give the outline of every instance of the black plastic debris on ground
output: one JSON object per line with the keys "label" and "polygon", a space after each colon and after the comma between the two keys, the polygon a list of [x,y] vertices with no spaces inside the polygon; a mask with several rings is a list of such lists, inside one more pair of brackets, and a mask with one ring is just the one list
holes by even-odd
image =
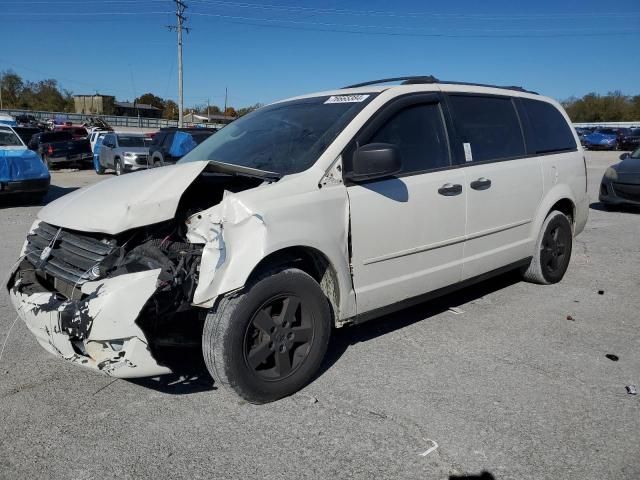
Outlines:
{"label": "black plastic debris on ground", "polygon": [[633,395],[637,395],[637,387],[634,385],[629,385],[625,387],[628,394]]}
{"label": "black plastic debris on ground", "polygon": [[617,355],[613,354],[607,354],[604,356],[610,360],[614,361],[618,361],[619,359],[619,357]]}
{"label": "black plastic debris on ground", "polygon": [[605,291],[604,293],[604,290],[598,290],[598,294],[600,295],[604,295]]}

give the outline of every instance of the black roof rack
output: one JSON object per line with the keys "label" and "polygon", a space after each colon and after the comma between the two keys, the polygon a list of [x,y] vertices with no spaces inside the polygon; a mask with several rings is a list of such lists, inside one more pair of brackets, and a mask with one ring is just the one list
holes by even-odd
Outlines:
{"label": "black roof rack", "polygon": [[527,90],[519,86],[504,86],[466,82],[450,81],[440,80],[430,74],[429,76],[409,76],[389,78],[365,82],[344,87],[342,87],[343,89],[352,88],[357,88],[361,87],[401,81],[401,85],[422,84],[432,84],[436,83],[441,84],[446,84],[487,87],[497,88],[535,94],[539,94],[536,92]]}

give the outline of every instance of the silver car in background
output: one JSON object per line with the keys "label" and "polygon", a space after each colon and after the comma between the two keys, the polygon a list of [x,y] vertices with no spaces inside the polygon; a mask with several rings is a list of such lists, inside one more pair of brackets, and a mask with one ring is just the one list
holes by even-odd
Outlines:
{"label": "silver car in background", "polygon": [[124,173],[147,168],[149,152],[149,140],[144,134],[130,133],[108,133],[104,138],[100,149],[99,160],[99,165],[96,170],[100,175],[108,168],[113,169],[116,175],[120,175]]}

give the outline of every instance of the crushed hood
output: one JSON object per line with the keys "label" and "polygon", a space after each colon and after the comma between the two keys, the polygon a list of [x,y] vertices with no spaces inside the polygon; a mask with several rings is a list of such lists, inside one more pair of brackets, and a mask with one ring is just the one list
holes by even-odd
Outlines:
{"label": "crushed hood", "polygon": [[56,226],[88,232],[99,232],[113,235],[127,230],[168,220],[174,217],[182,194],[208,165],[209,161],[197,161],[146,170],[111,178],[70,193],[47,205],[38,214],[38,219]]}

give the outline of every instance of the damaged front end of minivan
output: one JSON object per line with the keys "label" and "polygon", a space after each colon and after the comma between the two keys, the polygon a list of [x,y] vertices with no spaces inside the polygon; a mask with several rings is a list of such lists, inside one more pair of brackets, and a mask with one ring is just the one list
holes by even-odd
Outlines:
{"label": "damaged front end of minivan", "polygon": [[[186,176],[181,166],[167,167],[103,182],[69,195],[77,197],[71,203],[64,197],[45,208],[30,230],[19,261],[11,273],[8,284],[11,300],[19,315],[43,347],[51,353],[72,362],[121,378],[152,376],[173,372],[200,348],[204,318],[214,299],[214,277],[226,258],[225,231],[239,230],[248,235],[261,236],[262,220],[242,204],[233,194],[273,182],[278,178],[266,172],[217,165],[213,162],[199,162],[201,167],[190,165]],[[108,207],[89,216],[86,206],[106,198],[112,199]],[[145,185],[165,186],[162,191],[145,190]]]}

